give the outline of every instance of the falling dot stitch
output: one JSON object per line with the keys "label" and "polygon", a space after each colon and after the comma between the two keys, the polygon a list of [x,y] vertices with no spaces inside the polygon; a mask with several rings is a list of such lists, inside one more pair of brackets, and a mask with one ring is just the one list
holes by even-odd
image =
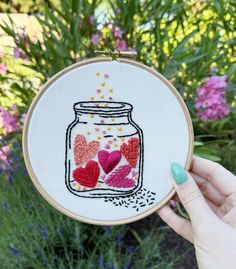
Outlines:
{"label": "falling dot stitch", "polygon": [[99,140],[101,140],[101,137],[99,136],[96,138]]}
{"label": "falling dot stitch", "polygon": [[111,131],[111,127],[108,127],[107,130],[110,131]]}
{"label": "falling dot stitch", "polygon": [[107,79],[109,78],[109,75],[108,74],[104,74],[104,78]]}
{"label": "falling dot stitch", "polygon": [[108,104],[106,103],[103,105],[106,107],[108,107]]}
{"label": "falling dot stitch", "polygon": [[114,122],[115,120],[115,118],[113,118],[110,120]]}
{"label": "falling dot stitch", "polygon": [[96,72],[96,76],[100,76],[100,72]]}
{"label": "falling dot stitch", "polygon": [[92,133],[89,131],[87,131],[87,135],[90,135]]}
{"label": "falling dot stitch", "polygon": [[94,115],[90,115],[89,114],[90,118],[94,118]]}
{"label": "falling dot stitch", "polygon": [[104,87],[106,83],[105,82],[101,82],[100,84],[103,88]]}
{"label": "falling dot stitch", "polygon": [[97,126],[95,129],[96,133],[97,132],[100,130]]}
{"label": "falling dot stitch", "polygon": [[100,123],[104,123],[104,120],[102,119],[100,119]]}
{"label": "falling dot stitch", "polygon": [[103,134],[106,134],[106,132],[107,131],[103,130]]}
{"label": "falling dot stitch", "polygon": [[122,131],[122,127],[118,127],[117,129],[118,131]]}
{"label": "falling dot stitch", "polygon": [[118,147],[118,144],[114,144],[114,147]]}
{"label": "falling dot stitch", "polygon": [[104,99],[104,95],[100,95],[100,98],[103,99]]}
{"label": "falling dot stitch", "polygon": [[109,93],[113,93],[113,88],[111,88],[107,91],[109,91]]}
{"label": "falling dot stitch", "polygon": [[110,100],[114,99],[110,96],[109,99]]}
{"label": "falling dot stitch", "polygon": [[101,93],[101,89],[97,89],[96,91],[99,95]]}
{"label": "falling dot stitch", "polygon": [[94,96],[91,96],[90,99],[92,102],[94,100]]}

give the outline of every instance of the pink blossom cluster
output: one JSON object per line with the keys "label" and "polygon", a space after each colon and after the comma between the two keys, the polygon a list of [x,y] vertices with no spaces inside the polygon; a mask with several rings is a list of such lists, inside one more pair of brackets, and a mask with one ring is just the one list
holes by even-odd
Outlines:
{"label": "pink blossom cluster", "polygon": [[2,62],[4,56],[4,52],[1,48],[0,50],[0,75],[4,75],[7,71],[7,67],[5,63]]}
{"label": "pink blossom cluster", "polygon": [[225,88],[227,87],[227,77],[226,75],[222,76],[218,76],[214,75],[208,78],[207,77],[205,84],[201,87],[196,89],[197,96],[198,96],[195,101],[195,108],[197,109],[197,113],[200,118],[204,121],[213,120],[225,117],[226,116],[230,113],[230,110],[227,104],[226,98],[225,94],[226,94]]}
{"label": "pink blossom cluster", "polygon": [[10,163],[8,159],[8,157],[10,153],[10,149],[8,145],[6,145],[0,148],[0,169],[5,170],[6,170],[10,167]]}
{"label": "pink blossom cluster", "polygon": [[1,129],[3,134],[7,134],[13,131],[15,131],[19,130],[18,118],[18,114],[16,111],[16,107],[15,105],[11,107],[11,111],[9,111],[5,109],[2,107],[0,107],[0,129]]}
{"label": "pink blossom cluster", "polygon": [[23,27],[19,27],[18,29],[18,33],[16,33],[15,40],[16,45],[17,45],[14,49],[14,58],[19,59],[28,60],[28,56],[25,53],[19,46],[22,43],[24,43],[24,45],[27,49],[28,48],[30,47],[29,38],[26,34],[25,32],[25,28]]}
{"label": "pink blossom cluster", "polygon": [[[123,51],[128,50],[128,47],[127,42],[123,37],[123,35],[124,31],[118,26],[113,23],[107,22],[105,22],[103,26],[103,28],[105,28],[110,29],[110,25],[111,26],[111,30],[110,30],[115,40],[115,48],[118,50]],[[97,45],[103,37],[102,35],[102,31],[98,31],[92,35],[91,38],[91,42],[93,45]],[[89,19],[90,24],[94,24],[94,22],[95,20],[93,16],[90,16]]]}

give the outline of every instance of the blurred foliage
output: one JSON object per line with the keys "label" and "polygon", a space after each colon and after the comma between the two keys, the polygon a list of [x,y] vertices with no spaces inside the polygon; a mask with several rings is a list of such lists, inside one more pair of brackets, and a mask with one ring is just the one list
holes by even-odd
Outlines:
{"label": "blurred foliage", "polygon": [[[14,167],[13,172],[7,177],[3,177],[0,173],[0,187],[1,191],[0,200],[0,227],[1,231],[0,238],[0,243],[1,247],[0,256],[1,268],[14,269],[40,269],[45,268],[56,269],[127,269],[132,268],[136,269],[145,268],[159,269],[190,268],[189,266],[194,269],[193,260],[187,258],[190,251],[193,251],[193,247],[187,242],[178,242],[178,236],[170,232],[170,229],[162,224],[159,219],[155,216],[147,218],[138,224],[123,225],[112,227],[93,226],[75,221],[60,213],[46,202],[41,196],[27,175],[23,162],[21,153],[22,149],[18,139],[13,139],[11,143],[14,149],[9,160]],[[5,144],[9,144],[8,140]]]}
{"label": "blurred foliage", "polygon": [[42,12],[44,7],[44,4],[48,4],[50,7],[52,2],[55,5],[60,3],[60,1],[58,0],[50,0],[52,1],[44,0],[1,0],[0,5],[0,12],[5,13],[29,13],[27,14]]}
{"label": "blurred foliage", "polygon": [[[41,79],[36,89],[50,77],[67,66],[86,57],[94,57],[94,49],[115,49],[115,43],[111,28],[114,25],[121,28],[123,32],[122,39],[127,43],[128,47],[136,50],[138,54],[137,59],[159,71],[173,83],[184,99],[190,111],[193,121],[195,133],[195,140],[199,142],[195,149],[195,154],[214,160],[219,161],[222,157],[220,149],[224,147],[230,148],[235,147],[236,136],[235,93],[236,80],[235,76],[236,68],[235,54],[236,42],[235,26],[236,20],[236,9],[234,1],[187,1],[177,0],[173,1],[147,0],[107,1],[93,0],[89,1],[69,0],[56,5],[52,2],[45,6],[43,15],[36,15],[42,30],[39,38],[32,40],[28,37],[20,43],[17,39],[16,27],[11,19],[9,24],[4,22],[1,26],[7,35],[12,37],[17,45],[26,54],[30,61],[21,65],[23,65],[37,73],[34,77]],[[197,117],[194,107],[195,89],[203,83],[206,77],[212,75],[212,67],[217,75],[227,75],[229,82],[227,97],[232,111],[230,116],[220,120],[203,122]],[[8,75],[0,79],[8,84],[9,91],[18,98],[22,98],[22,105],[28,106],[35,93],[35,84],[32,85],[28,76],[12,79]],[[100,38],[98,44],[94,45],[90,38],[98,32]],[[94,18],[93,22],[89,21],[91,16]]]}

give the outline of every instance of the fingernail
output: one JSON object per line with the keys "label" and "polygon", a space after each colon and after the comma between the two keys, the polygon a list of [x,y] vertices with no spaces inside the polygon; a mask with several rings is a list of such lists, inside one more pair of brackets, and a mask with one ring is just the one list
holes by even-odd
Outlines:
{"label": "fingernail", "polygon": [[175,162],[171,164],[171,171],[176,183],[179,185],[183,183],[187,180],[187,175],[185,171],[181,165],[177,163],[176,164]]}

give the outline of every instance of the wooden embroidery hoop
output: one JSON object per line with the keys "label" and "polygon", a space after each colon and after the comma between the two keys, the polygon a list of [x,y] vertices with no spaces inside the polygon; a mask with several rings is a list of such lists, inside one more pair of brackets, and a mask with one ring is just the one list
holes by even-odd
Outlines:
{"label": "wooden embroidery hoop", "polygon": [[135,58],[136,54],[135,52],[103,51],[96,51],[97,55],[98,54],[108,55],[112,57],[100,57],[88,59],[82,61],[74,64],[64,69],[55,75],[44,84],[38,92],[29,108],[25,121],[23,132],[23,137],[22,141],[24,158],[27,169],[32,181],[37,189],[40,193],[46,200],[50,204],[59,211],[64,214],[78,221],[84,222],[89,224],[100,225],[118,225],[125,224],[137,221],[155,212],[170,200],[176,193],[174,188],[170,191],[166,197],[157,204],[157,205],[150,209],[133,217],[128,218],[115,221],[109,221],[89,219],[84,217],[79,216],[60,205],[55,200],[51,198],[41,185],[34,172],[31,165],[29,157],[28,148],[28,135],[29,123],[31,119],[32,114],[37,104],[41,97],[51,84],[60,77],[66,73],[76,68],[93,63],[104,62],[108,62],[115,60],[122,63],[126,63],[140,68],[147,71],[162,81],[170,90],[174,94],[180,105],[183,111],[188,125],[189,141],[187,160],[185,165],[185,169],[189,170],[191,163],[192,158],[194,143],[194,136],[192,123],[190,115],[186,105],[183,100],[181,96],[173,85],[163,76],[155,70],[135,60],[129,58]]}

